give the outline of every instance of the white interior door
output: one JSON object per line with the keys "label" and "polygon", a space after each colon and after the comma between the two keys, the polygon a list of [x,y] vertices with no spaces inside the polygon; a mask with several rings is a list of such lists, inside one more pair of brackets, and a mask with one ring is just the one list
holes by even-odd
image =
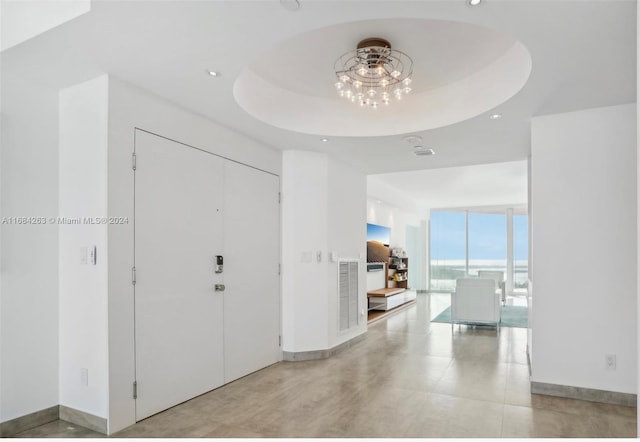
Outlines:
{"label": "white interior door", "polygon": [[223,292],[214,292],[214,284],[222,282],[222,276],[214,273],[214,256],[222,253],[222,219],[224,159],[170,140],[137,130],[136,134],[135,211],[135,258],[136,274],[135,297],[135,333],[136,373],[138,396],[136,402],[136,420],[140,420],[219,386],[224,383],[223,346]]}
{"label": "white interior door", "polygon": [[280,340],[279,239],[279,177],[227,160],[225,166],[224,238],[225,251],[224,262],[224,278],[226,286],[224,305],[224,342],[225,382],[229,382],[281,360]]}

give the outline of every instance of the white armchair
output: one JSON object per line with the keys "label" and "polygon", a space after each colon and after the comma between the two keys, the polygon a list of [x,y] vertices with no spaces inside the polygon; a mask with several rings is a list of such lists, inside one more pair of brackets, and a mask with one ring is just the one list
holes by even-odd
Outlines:
{"label": "white armchair", "polygon": [[478,278],[488,279],[486,278],[495,280],[496,284],[496,290],[501,296],[501,300],[504,305],[506,302],[506,292],[505,287],[504,272],[500,271],[478,270]]}
{"label": "white armchair", "polygon": [[496,292],[496,284],[493,279],[471,278],[462,278],[456,280],[456,289],[452,296],[451,318],[452,328],[454,323],[485,324],[494,324],[499,328],[501,316],[501,303],[500,294]]}

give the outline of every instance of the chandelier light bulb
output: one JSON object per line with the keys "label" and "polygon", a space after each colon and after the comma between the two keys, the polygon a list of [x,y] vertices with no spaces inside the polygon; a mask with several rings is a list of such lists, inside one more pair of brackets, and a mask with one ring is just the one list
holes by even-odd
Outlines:
{"label": "chandelier light bulb", "polygon": [[334,68],[338,82],[334,84],[339,95],[361,106],[376,108],[382,104],[389,105],[392,92],[397,100],[412,90],[409,86],[412,82],[412,71],[413,63],[410,57],[400,51],[393,49],[388,41],[380,38],[368,38],[360,42],[355,50],[345,54],[336,61]]}

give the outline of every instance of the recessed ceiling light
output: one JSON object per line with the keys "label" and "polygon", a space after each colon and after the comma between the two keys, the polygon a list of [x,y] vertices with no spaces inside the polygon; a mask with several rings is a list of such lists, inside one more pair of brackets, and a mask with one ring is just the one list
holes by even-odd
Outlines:
{"label": "recessed ceiling light", "polygon": [[479,6],[482,2],[482,0],[468,0],[467,3],[470,6]]}
{"label": "recessed ceiling light", "polygon": [[502,114],[492,114],[489,118],[493,120],[500,119],[502,116]]}
{"label": "recessed ceiling light", "polygon": [[326,138],[321,138],[320,141],[324,142],[328,142],[329,140],[329,139],[325,137]]}
{"label": "recessed ceiling light", "polygon": [[408,135],[404,137],[403,136],[403,141],[408,142],[406,143],[416,144],[422,142],[422,137],[421,137],[417,135]]}
{"label": "recessed ceiling light", "polygon": [[216,71],[210,70],[206,70],[207,74],[213,77],[216,77],[220,76],[220,73]]}

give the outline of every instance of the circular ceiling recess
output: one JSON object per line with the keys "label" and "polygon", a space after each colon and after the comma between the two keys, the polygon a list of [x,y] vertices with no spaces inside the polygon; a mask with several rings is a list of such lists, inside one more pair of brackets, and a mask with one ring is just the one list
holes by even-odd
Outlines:
{"label": "circular ceiling recess", "polygon": [[[526,84],[532,65],[530,54],[524,45],[510,37],[491,29],[475,25],[448,21],[417,19],[394,19],[355,22],[326,27],[299,35],[284,41],[245,68],[234,83],[234,96],[238,104],[252,116],[272,126],[297,132],[327,136],[385,136],[427,130],[452,124],[474,117],[500,105],[513,96]],[[369,37],[378,37],[389,41],[393,48],[403,52],[413,59],[412,92],[401,99],[376,109],[357,106],[336,94],[334,64],[340,56],[355,49],[359,41]]]}

